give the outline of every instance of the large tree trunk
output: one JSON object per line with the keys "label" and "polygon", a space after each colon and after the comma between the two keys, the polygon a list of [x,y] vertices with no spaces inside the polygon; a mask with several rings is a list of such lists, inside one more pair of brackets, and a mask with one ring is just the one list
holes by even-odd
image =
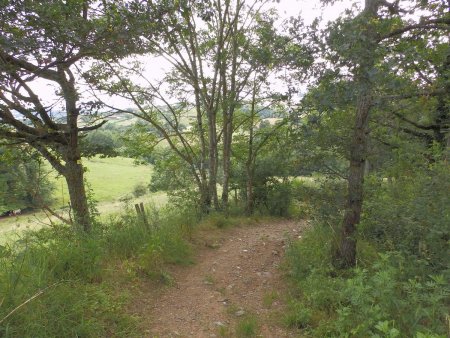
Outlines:
{"label": "large tree trunk", "polygon": [[70,70],[62,67],[58,67],[60,78],[60,83],[64,96],[66,105],[67,117],[68,137],[65,158],[65,176],[67,183],[71,205],[74,215],[74,221],[76,226],[81,228],[87,232],[91,230],[91,216],[89,210],[84,182],[84,170],[81,161],[81,154],[79,146],[78,115],[80,110],[77,106],[78,95],[74,83],[75,79]]}
{"label": "large tree trunk", "polygon": [[360,221],[363,201],[363,189],[366,157],[367,149],[368,123],[371,104],[371,95],[367,93],[359,98],[353,137],[351,147],[349,176],[348,177],[348,192],[347,203],[341,230],[339,247],[335,259],[335,265],[344,268],[352,267],[356,265],[356,240],[355,236],[356,226]]}
{"label": "large tree trunk", "polygon": [[358,87],[357,103],[354,130],[350,148],[350,164],[348,180],[348,193],[346,207],[343,222],[341,228],[339,242],[338,246],[334,254],[333,264],[340,268],[348,268],[356,266],[356,225],[359,225],[363,202],[363,191],[365,164],[367,153],[367,145],[369,133],[368,126],[369,116],[372,103],[372,83],[371,76],[375,61],[375,51],[377,46],[374,34],[370,25],[371,20],[376,17],[379,4],[379,0],[366,0],[365,4],[365,8],[362,14],[368,23],[360,42],[365,48],[364,55],[360,55],[359,66],[357,71],[356,80]]}
{"label": "large tree trunk", "polygon": [[91,229],[91,221],[83,177],[84,175],[84,170],[79,159],[69,159],[66,164],[66,171],[65,178],[67,183],[71,206],[74,216],[74,224],[88,233]]}

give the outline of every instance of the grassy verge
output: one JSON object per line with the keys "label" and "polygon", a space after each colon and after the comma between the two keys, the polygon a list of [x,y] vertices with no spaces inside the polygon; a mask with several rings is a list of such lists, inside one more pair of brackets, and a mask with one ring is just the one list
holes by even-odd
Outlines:
{"label": "grassy verge", "polygon": [[20,240],[0,247],[0,337],[97,337],[101,336],[136,337],[142,336],[137,330],[136,319],[126,313],[128,295],[124,285],[136,278],[151,278],[158,281],[165,281],[167,277],[165,267],[169,264],[189,264],[191,260],[191,246],[185,239],[178,215],[160,212],[150,215],[148,227],[143,225],[131,212],[111,217],[108,223],[98,224],[95,231],[87,235],[73,232],[71,229],[61,226],[23,234]]}
{"label": "grassy verge", "polygon": [[[203,241],[209,241],[213,246],[216,236],[225,228],[257,221],[248,218],[234,217],[226,218],[218,214],[213,214],[200,220],[195,213],[184,213],[167,208],[148,208],[148,225],[137,218],[133,209],[119,214],[113,214],[96,225],[95,230],[89,234],[76,233],[63,225],[22,233],[20,239],[0,247],[0,337],[98,337],[102,336],[131,337],[141,337],[138,319],[129,314],[128,308],[135,295],[130,292],[135,285],[151,280],[153,285],[172,283],[169,266],[192,264],[195,245],[204,246]],[[252,336],[256,329],[255,324],[251,318],[241,325],[242,336]]]}
{"label": "grassy verge", "polygon": [[[48,228],[52,222],[57,222],[56,218],[52,216],[48,217],[43,211],[39,211],[29,214],[25,214],[18,217],[11,217],[0,219],[0,245],[16,240],[22,236],[23,231],[38,230],[42,228]],[[128,199],[126,203],[119,201],[101,202],[97,204],[101,222],[108,222],[111,216],[118,215],[124,211],[117,211],[119,210],[123,210],[125,205],[131,206],[135,203],[142,203],[160,208],[165,206],[167,202],[167,195],[163,192],[159,192],[155,193],[151,193],[135,198]],[[59,209],[55,210],[68,219],[67,211]]]}

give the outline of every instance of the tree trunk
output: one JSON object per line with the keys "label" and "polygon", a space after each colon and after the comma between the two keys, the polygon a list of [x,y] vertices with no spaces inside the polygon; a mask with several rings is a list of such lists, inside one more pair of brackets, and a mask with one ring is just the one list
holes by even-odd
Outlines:
{"label": "tree trunk", "polygon": [[231,22],[233,22],[231,33],[232,41],[231,46],[231,53],[232,57],[231,61],[230,88],[227,88],[226,73],[227,66],[222,64],[223,92],[223,131],[224,135],[223,144],[223,182],[222,201],[224,210],[228,210],[229,190],[229,182],[231,166],[231,153],[233,133],[233,123],[234,113],[236,106],[236,102],[239,95],[237,91],[237,86],[238,54],[238,41],[239,37],[238,32],[238,18],[240,14],[241,2],[238,0],[236,4],[236,8],[235,19]]}
{"label": "tree trunk", "polygon": [[363,200],[363,187],[364,181],[365,163],[367,155],[367,145],[369,132],[368,127],[369,116],[372,103],[372,81],[371,76],[375,61],[376,42],[373,29],[370,25],[371,20],[376,17],[379,4],[379,0],[366,0],[365,4],[365,8],[362,14],[368,23],[361,39],[361,42],[365,50],[364,55],[360,55],[359,63],[356,78],[359,92],[357,96],[357,103],[354,130],[350,148],[350,164],[348,180],[348,193],[346,207],[343,222],[341,228],[338,247],[334,253],[333,264],[339,268],[348,268],[356,266],[356,225],[360,222]]}
{"label": "tree trunk", "polygon": [[207,214],[210,212],[211,206],[211,197],[209,187],[206,181],[206,180],[202,182],[202,186],[198,187],[200,188],[200,210],[202,214]]}
{"label": "tree trunk", "polygon": [[67,161],[66,166],[66,171],[65,178],[67,183],[71,205],[74,215],[74,219],[75,225],[83,229],[84,231],[89,232],[91,229],[91,222],[84,183],[84,178],[83,180],[84,172],[83,167],[79,159],[72,159]]}
{"label": "tree trunk", "polygon": [[254,210],[254,198],[253,189],[254,185],[255,159],[256,155],[254,149],[254,136],[255,128],[256,106],[256,82],[254,79],[253,86],[252,101],[251,105],[250,118],[249,137],[248,146],[248,153],[246,163],[246,172],[247,176],[246,189],[246,213],[249,215],[253,214]]}
{"label": "tree trunk", "polygon": [[75,226],[79,227],[88,233],[91,229],[91,219],[84,182],[84,170],[81,161],[81,155],[79,145],[78,118],[80,109],[76,106],[78,97],[74,82],[74,77],[71,71],[60,66],[58,70],[60,77],[60,84],[63,91],[66,105],[68,133],[68,143],[66,147],[65,160],[65,177],[67,182],[70,200],[74,215]]}
{"label": "tree trunk", "polygon": [[356,226],[360,221],[363,199],[363,188],[367,148],[368,126],[369,115],[371,104],[371,98],[369,93],[362,95],[359,99],[356,115],[354,134],[351,146],[350,163],[350,167],[348,179],[348,192],[347,203],[340,235],[340,243],[335,259],[335,265],[341,268],[346,268],[356,266],[356,237],[355,239]]}
{"label": "tree trunk", "polygon": [[222,199],[223,207],[226,211],[228,209],[229,191],[229,183],[231,164],[231,159],[230,161],[231,154],[232,132],[232,127],[231,116],[227,116],[224,113],[224,118],[226,118],[224,129],[223,152],[223,184]]}
{"label": "tree trunk", "polygon": [[215,210],[219,210],[219,206],[217,190],[217,165],[218,161],[217,142],[216,121],[214,111],[209,114],[208,128],[209,126],[209,194],[212,201],[214,205]]}
{"label": "tree trunk", "polygon": [[247,172],[246,193],[246,212],[248,215],[252,215],[254,211],[254,195],[253,190],[254,182],[254,170],[251,169],[253,168],[247,167]]}

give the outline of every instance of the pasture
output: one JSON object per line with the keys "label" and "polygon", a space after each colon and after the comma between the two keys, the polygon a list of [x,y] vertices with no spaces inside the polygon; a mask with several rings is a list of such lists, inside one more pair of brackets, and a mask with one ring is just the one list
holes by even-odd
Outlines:
{"label": "pasture", "polygon": [[[94,199],[100,202],[108,202],[117,200],[132,192],[134,187],[141,184],[148,185],[152,174],[152,167],[149,165],[135,165],[133,159],[121,157],[107,158],[95,157],[91,159],[85,159],[83,163],[87,170],[85,177],[89,185],[92,190]],[[57,176],[52,176],[55,183],[55,191],[54,193],[56,201],[55,205],[60,206],[66,206],[69,199],[67,187],[64,178]]]}
{"label": "pasture", "polygon": [[[167,200],[165,193],[148,193],[138,198],[132,195],[134,188],[139,185],[147,186],[150,181],[152,173],[152,167],[149,165],[135,165],[133,159],[121,157],[111,158],[102,158],[96,157],[91,159],[85,159],[84,164],[87,170],[85,177],[92,192],[92,197],[98,202],[97,207],[102,218],[107,217],[114,213],[121,212],[125,205],[123,201],[127,199],[127,203],[142,202],[159,206],[165,204]],[[15,236],[15,234],[24,230],[40,228],[49,224],[53,217],[48,218],[45,213],[38,211],[38,212],[17,217],[9,217],[0,219],[0,232],[1,236],[0,243],[6,241]],[[69,201],[67,186],[63,178],[53,174],[52,179],[55,185],[54,196],[55,201],[53,207],[56,210],[61,211],[61,208],[66,208]]]}

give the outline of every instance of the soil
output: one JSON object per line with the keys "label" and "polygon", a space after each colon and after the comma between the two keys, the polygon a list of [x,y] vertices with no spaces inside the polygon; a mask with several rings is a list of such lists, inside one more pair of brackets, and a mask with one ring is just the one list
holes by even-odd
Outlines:
{"label": "soil", "polygon": [[306,222],[274,221],[250,226],[241,226],[219,231],[204,231],[196,234],[197,253],[194,265],[183,267],[174,267],[170,272],[173,282],[170,286],[156,288],[152,285],[140,285],[136,293],[130,311],[139,318],[143,331],[147,337],[239,337],[238,326],[246,321],[254,324],[247,324],[248,333],[255,332],[257,337],[298,337],[298,333],[291,331],[284,327],[282,321],[282,313],[286,306],[285,299],[287,288],[280,266],[289,238],[297,238],[306,227]]}

